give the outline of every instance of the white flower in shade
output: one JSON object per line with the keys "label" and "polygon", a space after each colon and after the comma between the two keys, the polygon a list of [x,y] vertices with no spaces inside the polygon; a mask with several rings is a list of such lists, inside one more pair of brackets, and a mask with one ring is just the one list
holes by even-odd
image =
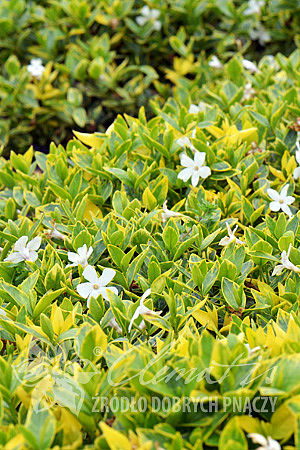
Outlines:
{"label": "white flower in shade", "polygon": [[255,450],[281,450],[281,447],[279,443],[275,440],[270,437],[265,437],[257,433],[250,433],[252,434],[248,434],[248,438],[250,438],[251,439],[253,443],[261,445]]}
{"label": "white flower in shade", "polygon": [[242,62],[243,65],[245,69],[246,69],[252,72],[257,73],[259,71],[257,66],[256,65],[256,64],[249,60],[245,59],[243,59]]}
{"label": "white flower in shade", "polygon": [[238,227],[238,224],[232,231],[231,229],[227,221],[226,224],[227,229],[228,233],[228,236],[223,237],[220,242],[219,244],[223,246],[226,246],[230,244],[231,242],[236,241],[237,244],[245,245],[245,242],[244,242],[239,239],[235,237],[235,233]]}
{"label": "white flower in shade", "polygon": [[[144,300],[151,295],[151,289],[147,289],[143,295],[140,300],[140,303],[135,312],[133,315],[128,328],[129,333],[135,320],[140,316],[148,316],[153,317],[157,316],[161,314],[161,311],[153,311],[148,308],[144,305]],[[143,320],[138,328],[142,329],[146,326]]]}
{"label": "white flower in shade", "polygon": [[285,213],[291,218],[292,217],[292,213],[289,207],[289,205],[293,203],[295,199],[293,196],[288,196],[287,193],[289,187],[289,183],[282,188],[280,194],[276,191],[273,189],[269,189],[267,190],[268,196],[274,201],[270,202],[269,208],[270,206],[271,211],[278,212],[280,209]]}
{"label": "white flower in shade", "polygon": [[92,253],[94,248],[90,247],[88,249],[86,244],[82,245],[84,246],[78,248],[76,253],[74,252],[68,252],[68,257],[69,261],[73,264],[68,264],[67,267],[74,267],[80,265],[84,268],[89,265],[88,264],[88,259]]}
{"label": "white flower in shade", "polygon": [[222,69],[223,67],[223,65],[219,59],[216,55],[213,55],[211,59],[208,64],[211,67],[217,69]]}
{"label": "white flower in shade", "polygon": [[206,106],[207,105],[203,102],[201,102],[197,105],[193,104],[190,105],[188,112],[190,114],[198,114],[200,112],[205,112]]}
{"label": "white flower in shade", "polygon": [[[117,322],[114,316],[107,324],[106,326],[113,328],[118,334],[121,334],[122,333],[122,329]],[[100,325],[102,321],[103,320],[101,320]]]}
{"label": "white flower in shade", "polygon": [[169,218],[174,217],[182,217],[182,214],[178,212],[170,210],[167,207],[167,199],[163,204],[163,213],[161,215],[163,223],[164,222],[166,222]]}
{"label": "white flower in shade", "polygon": [[13,247],[13,252],[4,260],[13,263],[18,263],[22,261],[29,261],[33,262],[37,260],[38,256],[37,250],[39,250],[41,243],[41,237],[38,236],[33,239],[27,243],[28,239],[28,236],[23,236],[18,239],[15,243]]}
{"label": "white flower in shade", "polygon": [[66,236],[62,233],[57,230],[56,225],[54,225],[52,230],[46,230],[45,233],[49,238],[59,239],[64,240]]}
{"label": "white flower in shade", "polygon": [[296,152],[295,156],[296,160],[299,165],[294,171],[293,174],[294,179],[296,180],[300,178],[300,144],[299,140],[296,144]]}
{"label": "white flower in shade", "polygon": [[300,273],[300,268],[299,268],[292,263],[289,259],[289,256],[291,248],[291,244],[290,244],[287,252],[284,250],[281,254],[281,264],[280,264],[276,266],[275,267],[273,271],[272,276],[278,275],[282,275],[281,274],[284,269],[286,269],[290,270],[296,273]]}
{"label": "white flower in shade", "polygon": [[89,282],[82,283],[77,286],[77,291],[79,295],[87,300],[87,307],[89,307],[91,297],[97,298],[101,294],[104,299],[109,300],[108,296],[107,291],[110,291],[117,295],[118,295],[117,288],[113,287],[107,287],[107,284],[112,281],[116,273],[115,270],[108,268],[104,269],[102,274],[99,278],[96,271],[92,266],[88,265],[83,272],[83,277]]}
{"label": "white flower in shade", "polygon": [[211,171],[209,167],[203,165],[205,161],[206,153],[195,150],[194,159],[189,158],[186,154],[181,154],[180,158],[182,166],[186,166],[183,170],[179,172],[178,177],[186,183],[190,177],[193,188],[198,185],[200,177],[204,179],[211,175]]}
{"label": "white flower in shade", "polygon": [[42,63],[42,60],[39,58],[34,58],[32,59],[31,59],[30,63],[27,67],[28,72],[33,76],[38,79],[40,79],[45,69],[45,68]]}
{"label": "white flower in shade", "polygon": [[252,98],[256,93],[257,92],[253,89],[252,84],[251,82],[250,82],[246,84],[244,90],[243,100],[248,100]]}
{"label": "white flower in shade", "polygon": [[156,9],[150,9],[149,6],[145,5],[141,10],[141,15],[137,17],[136,16],[136,21],[140,26],[144,26],[147,22],[151,22],[153,26],[154,29],[158,31],[160,30],[162,25],[160,21],[156,19],[160,16],[160,11]]}
{"label": "white flower in shade", "polygon": [[[190,139],[186,136],[184,136],[182,137],[177,139],[176,142],[179,146],[183,148],[187,147],[191,149],[194,153],[196,150],[196,149],[193,144],[192,144]],[[196,135],[196,129],[194,129],[191,136],[194,139]]]}
{"label": "white flower in shade", "polygon": [[259,26],[250,31],[249,34],[250,38],[254,41],[256,40],[259,41],[260,45],[264,46],[266,43],[271,41],[271,39],[270,35],[265,28],[261,25],[259,25]]}
{"label": "white flower in shade", "polygon": [[249,0],[247,9],[245,9],[244,14],[244,15],[248,15],[259,14],[261,9],[264,5],[265,4],[264,0]]}

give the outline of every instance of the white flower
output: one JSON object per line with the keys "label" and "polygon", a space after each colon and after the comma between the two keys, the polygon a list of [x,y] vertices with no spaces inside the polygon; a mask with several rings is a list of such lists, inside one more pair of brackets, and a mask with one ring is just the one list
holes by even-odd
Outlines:
{"label": "white flower", "polygon": [[261,349],[261,347],[259,346],[257,346],[251,349],[249,344],[247,343],[243,344],[246,346],[248,353],[249,356],[253,354],[257,351]]}
{"label": "white flower", "polygon": [[174,217],[181,217],[182,215],[181,213],[170,210],[167,207],[167,199],[163,204],[163,213],[161,215],[163,223],[164,222],[166,222],[169,218]]}
{"label": "white flower", "polygon": [[197,105],[193,104],[190,105],[188,112],[190,114],[198,114],[200,112],[205,112],[206,106],[207,105],[203,102],[201,102]]}
{"label": "white flower", "polygon": [[40,247],[41,243],[41,237],[38,236],[33,239],[27,243],[28,239],[28,236],[23,236],[18,239],[15,243],[13,247],[14,252],[9,255],[5,260],[6,261],[14,263],[18,263],[22,261],[29,261],[33,262],[37,260],[38,256],[37,252]]}
{"label": "white flower", "polygon": [[54,225],[52,230],[46,230],[45,233],[49,238],[59,239],[64,240],[66,236],[62,233],[57,230],[56,225]]}
{"label": "white flower", "polygon": [[280,209],[285,213],[291,218],[292,217],[292,213],[288,205],[289,205],[294,202],[295,198],[291,196],[287,196],[287,192],[289,187],[289,183],[282,188],[280,194],[276,191],[273,189],[268,189],[267,192],[269,196],[273,201],[269,204],[271,211],[278,212]]}
{"label": "white flower", "polygon": [[281,254],[281,264],[277,265],[274,269],[272,275],[273,276],[277,275],[277,276],[281,274],[284,269],[287,269],[292,271],[296,273],[300,273],[300,269],[296,266],[289,260],[289,256],[291,248],[291,244],[290,244],[287,252],[284,250]]}
{"label": "white flower", "polygon": [[68,257],[69,261],[73,264],[69,264],[65,267],[74,267],[80,265],[84,268],[88,265],[88,259],[92,253],[94,248],[90,247],[88,249],[86,244],[85,244],[77,249],[77,253],[73,252],[68,252]]}
{"label": "white flower", "polygon": [[91,297],[97,298],[101,294],[105,300],[110,300],[106,291],[110,291],[118,295],[117,288],[113,287],[107,287],[107,285],[114,277],[116,273],[115,270],[109,268],[105,268],[101,276],[99,278],[94,267],[88,265],[83,272],[83,277],[89,282],[82,283],[77,286],[77,291],[80,296],[87,299],[87,307],[89,307]]}
{"label": "white flower", "polygon": [[274,440],[270,437],[265,438],[265,437],[257,433],[251,433],[253,434],[248,434],[248,438],[250,438],[251,439],[253,443],[261,445],[255,450],[281,450],[281,447],[279,443],[275,440]]}
{"label": "white flower", "polygon": [[209,63],[208,64],[210,67],[218,69],[222,69],[223,67],[223,65],[217,56],[213,55]]}
{"label": "white flower", "polygon": [[252,72],[257,73],[259,71],[256,65],[256,64],[249,60],[245,59],[244,60],[243,58],[242,63],[244,67],[244,68]]}
{"label": "white flower", "polygon": [[211,173],[211,169],[207,166],[203,166],[205,161],[206,153],[195,150],[194,161],[185,154],[181,154],[180,158],[181,162],[181,165],[187,167],[178,173],[178,178],[186,182],[191,178],[192,187],[196,187],[199,182],[200,177],[206,179]]}
{"label": "white flower", "polygon": [[141,16],[136,17],[136,21],[138,25],[143,26],[148,22],[152,22],[153,26],[154,29],[158,31],[160,30],[162,25],[160,21],[156,19],[160,16],[160,11],[156,9],[150,9],[149,6],[145,5],[141,10]]}
{"label": "white flower", "polygon": [[250,82],[246,84],[244,90],[243,100],[248,100],[253,97],[256,93],[256,92],[252,87],[252,83]]}
{"label": "white flower", "polygon": [[297,147],[296,154],[295,153],[296,160],[299,165],[294,171],[293,174],[294,179],[297,180],[299,177],[300,179],[300,142],[298,141],[297,140],[296,147]]}
{"label": "white flower", "polygon": [[2,253],[3,249],[3,247],[0,247],[0,255]]}
{"label": "white flower", "polygon": [[264,43],[270,42],[271,38],[270,35],[262,25],[260,23],[260,25],[249,32],[249,35],[252,40],[258,40],[260,44],[260,45],[264,46],[266,44]]}
{"label": "white flower", "polygon": [[[122,329],[117,322],[114,316],[107,324],[106,326],[113,328],[118,334],[121,334],[122,333]],[[102,321],[103,320],[101,320],[100,325]]]}
{"label": "white flower", "polygon": [[244,15],[248,15],[259,14],[261,9],[264,5],[264,0],[249,0],[247,9],[244,11]]}
{"label": "white flower", "polygon": [[235,237],[235,233],[238,227],[238,224],[232,231],[231,229],[228,223],[229,222],[226,222],[226,226],[228,231],[228,236],[223,237],[219,243],[220,245],[225,246],[229,245],[231,242],[236,241],[237,244],[245,245],[245,242],[244,242],[239,239]]}
{"label": "white flower", "polygon": [[[140,300],[140,303],[135,312],[133,315],[128,328],[129,333],[131,329],[134,322],[140,315],[143,316],[143,315],[155,317],[161,314],[161,311],[153,311],[146,307],[143,303],[146,298],[150,295],[151,295],[151,289],[147,289],[143,295]],[[145,327],[145,322],[142,320],[139,327],[140,329],[144,329]]]}
{"label": "white flower", "polygon": [[39,58],[35,58],[31,59],[30,63],[27,67],[28,72],[33,76],[39,79],[41,78],[43,71],[44,73],[45,68],[42,64],[42,60]]}
{"label": "white flower", "polygon": [[[186,136],[184,136],[182,137],[177,139],[176,142],[180,147],[185,148],[186,146],[192,150],[193,152],[197,151],[193,144],[192,144],[190,139]],[[194,139],[196,135],[196,129],[194,129],[191,136]]]}

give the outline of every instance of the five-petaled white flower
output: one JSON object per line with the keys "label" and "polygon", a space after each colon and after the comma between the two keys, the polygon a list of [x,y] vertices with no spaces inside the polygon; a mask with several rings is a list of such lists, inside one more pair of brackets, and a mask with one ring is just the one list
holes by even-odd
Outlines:
{"label": "five-petaled white flower", "polygon": [[259,71],[257,66],[256,65],[256,64],[251,61],[247,59],[243,59],[242,62],[243,65],[245,69],[246,69],[252,72],[257,73]]}
{"label": "five-petaled white flower", "polygon": [[259,14],[261,9],[264,5],[264,0],[249,0],[248,5],[244,12],[244,15],[248,15]]}
{"label": "five-petaled white flower", "polygon": [[289,205],[294,202],[295,198],[292,196],[288,196],[287,193],[289,187],[289,183],[282,188],[280,194],[276,191],[273,189],[269,189],[267,190],[268,196],[274,201],[270,202],[270,207],[271,211],[278,212],[280,209],[285,213],[291,218],[292,217],[292,213],[288,205]]}
{"label": "five-petaled white flower", "polygon": [[264,436],[257,433],[250,433],[252,434],[248,434],[248,438],[250,438],[251,439],[253,443],[261,445],[255,450],[281,450],[281,447],[279,443],[275,440],[270,437],[264,437]]}
{"label": "five-petaled white flower", "polygon": [[37,252],[40,247],[41,243],[41,237],[38,236],[33,239],[27,243],[28,239],[28,236],[23,236],[18,239],[15,243],[13,247],[13,252],[4,260],[13,263],[18,263],[22,261],[29,261],[33,262],[37,260],[38,256]]}
{"label": "five-petaled white flower", "polygon": [[94,248],[90,247],[88,249],[86,244],[82,245],[84,246],[78,248],[76,253],[74,252],[68,252],[68,257],[69,261],[73,264],[68,264],[67,267],[74,267],[80,265],[84,268],[88,265],[88,259],[92,253]]}
{"label": "five-petaled white flower", "polygon": [[[186,137],[188,136],[184,136],[182,137],[177,139],[176,142],[179,146],[183,148],[187,147],[191,149],[194,153],[196,150],[196,149],[194,145],[191,142],[190,138]],[[196,129],[194,129],[191,136],[194,139],[196,135]]]}
{"label": "five-petaled white flower", "polygon": [[107,287],[107,285],[114,277],[116,273],[114,269],[108,268],[104,269],[102,274],[99,278],[94,267],[88,265],[83,272],[83,276],[88,282],[81,283],[77,287],[77,291],[79,295],[87,300],[87,307],[89,307],[91,297],[97,298],[101,294],[104,299],[109,300],[108,296],[107,291],[110,291],[117,295],[118,295],[117,288],[113,287]]}
{"label": "five-petaled white flower", "polygon": [[294,179],[297,180],[299,177],[300,179],[300,141],[297,141],[296,146],[296,152],[295,156],[296,160],[299,165],[294,171],[293,174]]}
{"label": "five-petaled white flower", "polygon": [[185,182],[190,178],[191,178],[192,187],[196,187],[199,182],[200,177],[204,179],[211,175],[211,171],[209,167],[203,165],[205,161],[206,153],[195,150],[194,159],[189,158],[186,154],[180,154],[181,165],[186,167],[181,171],[179,173],[177,177]]}
{"label": "five-petaled white flower", "polygon": [[27,67],[28,72],[33,76],[38,79],[40,79],[45,69],[45,68],[42,63],[42,60],[39,58],[34,58],[32,59],[31,59],[30,63]]}
{"label": "five-petaled white flower", "polygon": [[[150,294],[151,296],[151,289],[147,289],[143,295],[140,300],[140,303],[135,312],[133,315],[128,328],[129,333],[131,329],[134,322],[138,317],[139,316],[148,316],[153,317],[157,316],[161,314],[161,311],[153,311],[148,308],[144,305],[144,301]],[[143,329],[145,326],[143,319],[139,326],[140,329]]]}
{"label": "five-petaled white flower", "polygon": [[162,219],[163,223],[167,221],[169,218],[174,217],[181,217],[182,215],[181,213],[174,211],[168,209],[167,206],[167,199],[163,204],[163,211],[161,214]]}
{"label": "five-petaled white flower", "polygon": [[141,15],[135,18],[138,25],[143,26],[148,22],[152,22],[153,28],[158,31],[160,30],[162,25],[160,21],[156,19],[160,16],[160,11],[156,9],[150,9],[149,6],[145,5],[141,10]]}
{"label": "five-petaled white flower", "polygon": [[192,104],[190,106],[188,112],[190,114],[198,114],[200,112],[204,112],[206,108],[206,104],[205,103],[201,101],[198,105]]}
{"label": "five-petaled white flower", "polygon": [[223,67],[223,65],[219,59],[216,55],[213,55],[211,59],[208,64],[211,67],[217,69],[222,69]]}
{"label": "five-petaled white flower", "polygon": [[281,275],[282,271],[285,269],[291,270],[292,271],[296,273],[300,273],[300,268],[299,268],[292,263],[289,259],[289,256],[291,248],[291,244],[290,244],[287,253],[284,249],[283,252],[281,254],[281,264],[276,265],[273,271],[272,276],[277,275]]}
{"label": "five-petaled white flower", "polygon": [[260,44],[260,45],[264,46],[267,42],[270,42],[271,38],[270,34],[267,31],[261,24],[249,32],[249,35],[250,37],[253,41],[258,40]]}
{"label": "five-petaled white flower", "polygon": [[221,239],[219,244],[223,246],[226,246],[230,244],[231,242],[236,241],[237,244],[245,245],[245,242],[235,237],[235,233],[238,227],[238,224],[232,231],[228,223],[227,221],[226,224],[227,229],[228,233],[228,236],[226,236]]}

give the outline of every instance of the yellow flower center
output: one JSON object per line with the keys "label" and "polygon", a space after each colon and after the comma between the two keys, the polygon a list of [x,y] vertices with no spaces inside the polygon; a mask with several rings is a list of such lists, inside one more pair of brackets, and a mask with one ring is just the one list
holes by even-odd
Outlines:
{"label": "yellow flower center", "polygon": [[199,169],[198,165],[196,165],[195,168],[196,171],[200,170]]}
{"label": "yellow flower center", "polygon": [[94,291],[95,290],[99,289],[99,285],[98,284],[94,284],[93,287]]}
{"label": "yellow flower center", "polygon": [[284,202],[281,198],[279,201],[280,204],[283,204]]}

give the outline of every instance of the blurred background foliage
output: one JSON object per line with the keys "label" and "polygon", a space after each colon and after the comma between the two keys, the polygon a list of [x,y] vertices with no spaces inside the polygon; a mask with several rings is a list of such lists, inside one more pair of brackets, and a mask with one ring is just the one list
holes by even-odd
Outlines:
{"label": "blurred background foliage", "polygon": [[[255,61],[265,55],[278,53],[289,54],[299,45],[299,13],[300,9],[298,0],[273,0],[264,2],[260,8],[253,10],[253,2],[225,0],[155,0],[151,1],[117,0],[41,0],[37,1],[12,0],[0,3],[0,142],[6,154],[11,149],[23,153],[31,143],[45,151],[51,141],[65,143],[71,136],[72,129],[90,131],[104,131],[119,113],[135,114],[143,104],[149,117],[152,113],[148,100],[159,99],[162,103],[171,95],[174,85],[188,86],[191,81],[199,88],[216,76],[215,71],[208,71],[207,59],[216,54],[223,63],[235,55],[239,55]],[[26,68],[33,58],[40,58],[45,69],[40,79],[31,75]],[[151,10],[148,16],[143,12],[146,5]]]}

